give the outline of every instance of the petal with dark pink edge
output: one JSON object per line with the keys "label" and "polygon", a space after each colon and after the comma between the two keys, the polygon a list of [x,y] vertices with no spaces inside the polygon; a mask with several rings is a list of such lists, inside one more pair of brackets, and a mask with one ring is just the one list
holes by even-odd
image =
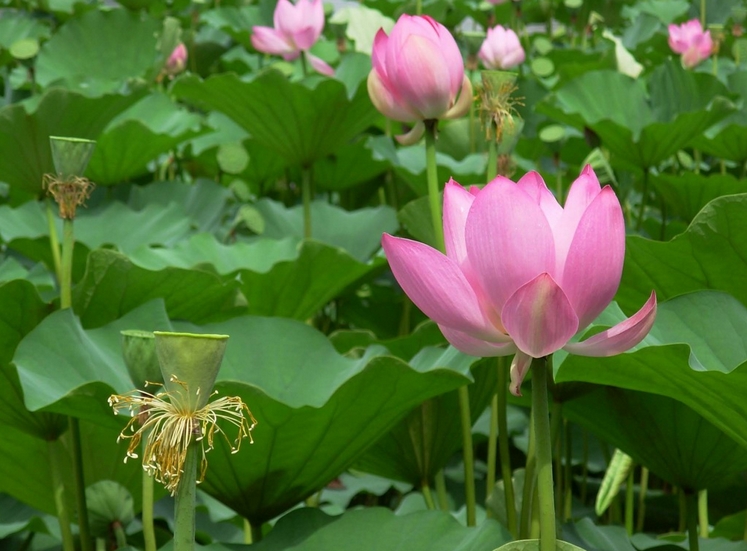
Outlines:
{"label": "petal with dark pink edge", "polygon": [[372,49],[371,60],[373,69],[379,74],[380,78],[385,79],[387,74],[386,64],[387,46],[389,38],[384,30],[380,28],[375,35]]}
{"label": "petal with dark pink edge", "polygon": [[608,305],[617,291],[621,279],[625,250],[625,230],[623,214],[619,202],[612,189],[608,185],[597,196],[589,206],[578,224],[565,261],[560,284],[571,303],[579,319],[579,327],[584,328],[596,318]]}
{"label": "petal with dark pink edge", "polygon": [[455,262],[436,250],[421,243],[384,234],[382,238],[382,244],[394,276],[409,298],[429,317],[437,323],[468,333],[478,338],[489,340],[497,337],[498,332],[484,317],[476,296],[471,287]]}
{"label": "petal with dark pink edge", "polygon": [[418,121],[413,127],[410,131],[400,135],[394,136],[398,143],[405,146],[409,145],[413,145],[419,141],[423,136],[425,132],[425,126],[423,121]]}
{"label": "petal with dark pink edge", "polygon": [[546,356],[562,348],[578,330],[578,319],[566,295],[549,274],[543,273],[516,291],[508,300],[501,313],[501,318],[508,333],[520,350],[535,358]]}
{"label": "petal with dark pink edge", "polygon": [[582,342],[570,343],[563,347],[569,353],[583,356],[602,357],[620,354],[640,343],[649,332],[655,321],[657,305],[655,292],[652,292],[650,298],[638,312],[626,320],[601,333],[597,334]]}
{"label": "petal with dark pink edge", "polygon": [[549,225],[540,207],[522,190],[512,182],[504,178],[496,178],[482,189],[475,199],[468,215],[465,232],[466,248],[473,270],[496,311],[501,312],[508,298],[519,288],[542,273],[552,271],[555,265],[553,236]]}
{"label": "petal with dark pink edge", "polygon": [[392,92],[381,79],[378,71],[372,70],[369,74],[367,84],[370,99],[375,107],[379,111],[387,117],[402,122],[411,122],[419,119],[418,115],[410,110],[402,101],[396,99]]}
{"label": "petal with dark pink edge", "polygon": [[319,37],[319,35],[313,27],[307,25],[304,27],[299,29],[291,35],[294,42],[299,49],[304,50],[308,50],[315,44]]}
{"label": "petal with dark pink edge", "polygon": [[514,357],[510,369],[510,377],[509,390],[513,395],[518,397],[522,396],[521,391],[521,385],[529,369],[530,369],[533,358],[522,352],[518,351]]}
{"label": "petal with dark pink edge", "polygon": [[447,111],[442,114],[440,118],[445,119],[451,119],[458,118],[469,112],[473,101],[473,90],[471,82],[466,75],[463,78],[462,85],[457,100]]}
{"label": "petal with dark pink edge", "polygon": [[417,35],[411,35],[405,40],[402,50],[396,54],[393,62],[391,44],[387,54],[387,70],[389,79],[402,97],[419,116],[424,120],[440,118],[451,106],[451,93],[449,87],[449,80],[448,69],[441,61],[438,43],[428,38]]}
{"label": "petal with dark pink edge", "polygon": [[442,325],[438,325],[445,338],[457,349],[467,354],[479,357],[489,357],[504,356],[512,354],[517,350],[515,345],[511,339],[506,336],[507,342],[500,344],[477,339],[463,332]]}
{"label": "petal with dark pink edge", "polygon": [[587,165],[571,186],[563,210],[563,214],[552,227],[556,245],[556,256],[559,267],[563,264],[578,224],[587,208],[600,192],[601,187],[591,167]]}
{"label": "petal with dark pink edge", "polygon": [[311,65],[315,70],[321,74],[332,77],[335,73],[334,69],[329,65],[321,59],[315,56],[308,52],[305,53]]}
{"label": "petal with dark pink edge", "polygon": [[433,21],[440,45],[439,49],[443,60],[448,69],[451,95],[455,96],[460,90],[464,91],[463,80],[465,78],[464,63],[461,52],[455,40],[447,28],[438,22]]}
{"label": "petal with dark pink edge", "polygon": [[286,55],[296,51],[294,47],[280,34],[274,29],[269,27],[255,26],[251,37],[251,42],[254,48],[259,51],[267,54],[278,55]]}
{"label": "petal with dark pink edge", "polygon": [[517,186],[526,192],[541,208],[552,229],[556,226],[563,214],[563,209],[542,178],[537,172],[532,171],[527,173],[517,182]]}
{"label": "petal with dark pink edge", "polygon": [[460,266],[467,258],[467,254],[464,235],[467,216],[475,196],[452,179],[444,186],[443,201],[443,223],[446,253],[448,257],[454,259]]}

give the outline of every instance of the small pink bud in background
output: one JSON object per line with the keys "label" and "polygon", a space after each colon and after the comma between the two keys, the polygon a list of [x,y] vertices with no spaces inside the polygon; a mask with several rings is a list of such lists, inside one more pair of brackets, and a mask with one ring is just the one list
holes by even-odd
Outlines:
{"label": "small pink bud in background", "polygon": [[389,35],[380,29],[375,37],[372,54],[373,68],[368,77],[368,91],[374,105],[382,114],[397,121],[418,123],[414,129],[403,138],[397,138],[403,143],[412,143],[421,137],[425,128],[421,121],[448,118],[457,118],[468,112],[472,101],[472,86],[464,71],[464,63],[459,49],[453,37],[445,27],[428,16],[412,16],[405,14],[400,17]]}
{"label": "small pink bud in background", "polygon": [[525,59],[525,53],[517,35],[512,29],[508,29],[499,25],[493,28],[488,29],[486,38],[482,44],[477,57],[479,57],[487,69],[499,69],[503,70],[512,68],[522,63]]}
{"label": "small pink bud in background", "polygon": [[444,188],[443,218],[446,255],[422,243],[384,234],[382,244],[394,276],[410,299],[437,324],[448,341],[463,352],[477,357],[515,355],[511,368],[511,392],[517,395],[532,359],[547,356],[561,349],[573,354],[596,357],[620,354],[641,342],[653,325],[656,314],[656,298],[654,292],[638,313],[606,330],[580,342],[570,341],[574,335],[588,326],[608,305],[617,291],[621,278],[625,249],[625,224],[621,206],[610,185],[602,188],[591,167],[587,166],[571,186],[564,206],[560,205],[539,174],[530,171],[516,183],[500,175],[478,191],[467,190],[452,180]]}
{"label": "small pink bud in background", "polygon": [[296,59],[303,51],[312,66],[317,72],[329,76],[334,76],[334,70],[324,61],[308,52],[321,36],[325,21],[322,0],[300,0],[294,5],[288,0],[279,0],[274,11],[274,27],[254,26],[252,30],[251,42],[255,49],[261,52],[273,55],[279,55],[288,60]]}
{"label": "small pink bud in background", "polygon": [[670,24],[668,28],[669,32],[669,36],[668,41],[671,48],[675,53],[682,54],[682,62],[684,67],[691,68],[707,58],[711,55],[713,48],[713,42],[710,31],[704,31],[698,19],[693,19],[680,25]]}
{"label": "small pink bud in background", "polygon": [[486,0],[491,4],[496,5],[505,3],[510,0]]}
{"label": "small pink bud in background", "polygon": [[181,42],[172,52],[166,62],[165,67],[165,72],[172,77],[183,71],[186,67],[186,63],[188,58],[188,52],[186,46]]}

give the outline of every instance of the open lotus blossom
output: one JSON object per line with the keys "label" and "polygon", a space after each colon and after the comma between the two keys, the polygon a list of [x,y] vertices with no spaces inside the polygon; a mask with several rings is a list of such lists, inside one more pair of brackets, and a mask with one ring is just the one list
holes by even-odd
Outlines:
{"label": "open lotus blossom", "polygon": [[286,60],[294,60],[303,52],[316,72],[329,76],[334,76],[334,69],[321,59],[309,53],[309,49],[317,42],[323,30],[325,21],[322,0],[298,0],[295,5],[288,0],[279,0],[274,11],[274,27],[254,26],[252,30],[251,42],[255,49],[264,53],[281,56]]}
{"label": "open lotus blossom", "polygon": [[498,25],[498,26],[488,29],[486,38],[483,42],[479,51],[478,56],[486,68],[496,70],[503,70],[512,68],[522,63],[525,59],[525,53],[517,35],[512,29],[508,29]]}
{"label": "open lotus blossom", "polygon": [[693,19],[680,25],[670,24],[668,28],[669,34],[668,42],[671,48],[675,53],[682,54],[682,62],[684,67],[691,68],[695,66],[703,60],[707,59],[711,55],[713,48],[713,42],[709,31],[704,31],[698,19]]}
{"label": "open lotus blossom", "polygon": [[575,333],[589,325],[611,302],[620,283],[625,247],[625,227],[620,203],[610,186],[602,188],[591,167],[587,166],[570,188],[565,207],[561,207],[538,173],[529,172],[516,183],[500,175],[480,190],[468,191],[452,180],[445,186],[443,212],[446,255],[422,243],[385,234],[382,241],[392,272],[406,293],[421,310],[438,324],[446,339],[459,350],[475,356],[499,356],[515,354],[511,367],[510,392],[520,396],[520,386],[533,358],[540,358],[562,349],[574,354],[589,356],[607,356],[619,354],[639,343],[652,327],[656,313],[656,296],[652,294],[641,310],[628,319],[581,342],[570,342]]}
{"label": "open lotus blossom", "polygon": [[396,121],[417,123],[410,133],[397,138],[402,143],[414,143],[424,134],[424,120],[458,118],[468,112],[472,101],[472,86],[465,73],[461,53],[453,37],[445,27],[428,16],[412,16],[405,14],[398,19],[389,36],[381,28],[375,36],[372,54],[373,68],[368,77],[368,91],[373,104],[382,114]]}

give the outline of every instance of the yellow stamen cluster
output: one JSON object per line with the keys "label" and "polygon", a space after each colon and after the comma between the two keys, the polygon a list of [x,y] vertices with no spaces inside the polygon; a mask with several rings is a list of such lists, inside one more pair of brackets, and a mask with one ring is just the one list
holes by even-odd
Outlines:
{"label": "yellow stamen cluster", "polygon": [[483,79],[483,88],[480,94],[481,98],[480,112],[481,120],[485,128],[486,140],[494,139],[497,143],[502,140],[504,125],[514,125],[513,114],[515,114],[515,105],[522,105],[521,98],[511,97],[518,88],[515,84],[509,81],[502,81],[496,90],[490,79]]}
{"label": "yellow stamen cluster", "polygon": [[[207,468],[206,453],[213,449],[215,432],[222,434],[233,453],[239,452],[242,439],[248,437],[253,444],[251,432],[258,423],[251,412],[239,397],[222,397],[195,411],[183,407],[167,391],[154,394],[141,390],[136,390],[124,395],[112,395],[108,401],[115,414],[127,409],[132,417],[117,439],[131,439],[125,459],[139,457],[137,452],[144,435],[146,440],[143,461],[143,469],[161,483],[174,495],[178,487],[188,449],[193,442],[200,442],[202,454],[201,466],[197,482],[203,481]],[[232,441],[217,423],[220,418],[238,428],[236,438]],[[184,385],[172,377],[173,382]],[[147,387],[158,383],[146,383]]]}
{"label": "yellow stamen cluster", "polygon": [[90,195],[95,186],[92,182],[85,178],[76,176],[64,179],[61,179],[51,174],[44,174],[43,187],[52,195],[59,206],[60,216],[63,219],[73,220],[76,215],[76,209],[78,205],[83,205],[85,201]]}

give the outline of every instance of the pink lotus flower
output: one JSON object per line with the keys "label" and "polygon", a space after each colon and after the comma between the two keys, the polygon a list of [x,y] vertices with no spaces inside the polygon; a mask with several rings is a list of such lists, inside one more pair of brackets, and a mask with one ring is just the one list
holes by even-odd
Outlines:
{"label": "pink lotus flower", "polygon": [[322,0],[298,0],[295,5],[288,0],[279,0],[274,11],[274,27],[254,26],[251,41],[255,49],[268,54],[279,55],[288,60],[296,59],[303,52],[315,70],[327,76],[334,76],[334,70],[325,62],[307,51],[318,41],[324,27],[324,12]]}
{"label": "pink lotus flower", "polygon": [[522,63],[525,59],[525,53],[517,35],[512,29],[508,29],[499,25],[493,28],[488,29],[486,38],[483,42],[479,51],[478,56],[486,67],[493,70],[500,69],[505,70],[516,66]]}
{"label": "pink lotus flower", "polygon": [[404,14],[398,19],[389,36],[381,28],[375,37],[372,55],[373,68],[368,77],[368,91],[374,106],[383,114],[392,119],[404,122],[418,122],[412,131],[398,139],[402,143],[415,143],[424,133],[423,121],[427,120],[460,117],[469,110],[472,99],[472,85],[465,74],[461,53],[454,39],[445,27],[428,16],[412,16]]}
{"label": "pink lotus flower", "polygon": [[167,74],[172,77],[183,71],[186,67],[186,65],[188,54],[186,47],[183,43],[179,43],[172,52],[166,62],[164,69]]}
{"label": "pink lotus flower", "polygon": [[668,42],[671,48],[675,53],[682,54],[682,62],[684,67],[689,68],[693,67],[710,56],[713,49],[713,42],[709,31],[704,32],[698,19],[693,19],[680,25],[671,24],[668,26],[669,34]]}
{"label": "pink lotus flower", "polygon": [[511,393],[520,396],[520,386],[533,358],[544,357],[560,349],[584,356],[608,356],[618,354],[638,344],[652,328],[656,312],[656,298],[654,292],[642,309],[630,318],[581,342],[569,342],[575,334],[589,325],[608,305],[616,293],[621,277],[625,246],[625,230],[622,208],[609,185],[602,189],[591,167],[587,166],[571,187],[565,207],[561,207],[538,173],[530,172],[516,183],[499,176],[480,190],[469,192],[452,180],[445,186],[443,215],[446,255],[421,243],[384,234],[382,243],[394,275],[406,293],[421,310],[436,322],[449,342],[462,352],[477,356],[499,356],[516,354],[511,366]]}

